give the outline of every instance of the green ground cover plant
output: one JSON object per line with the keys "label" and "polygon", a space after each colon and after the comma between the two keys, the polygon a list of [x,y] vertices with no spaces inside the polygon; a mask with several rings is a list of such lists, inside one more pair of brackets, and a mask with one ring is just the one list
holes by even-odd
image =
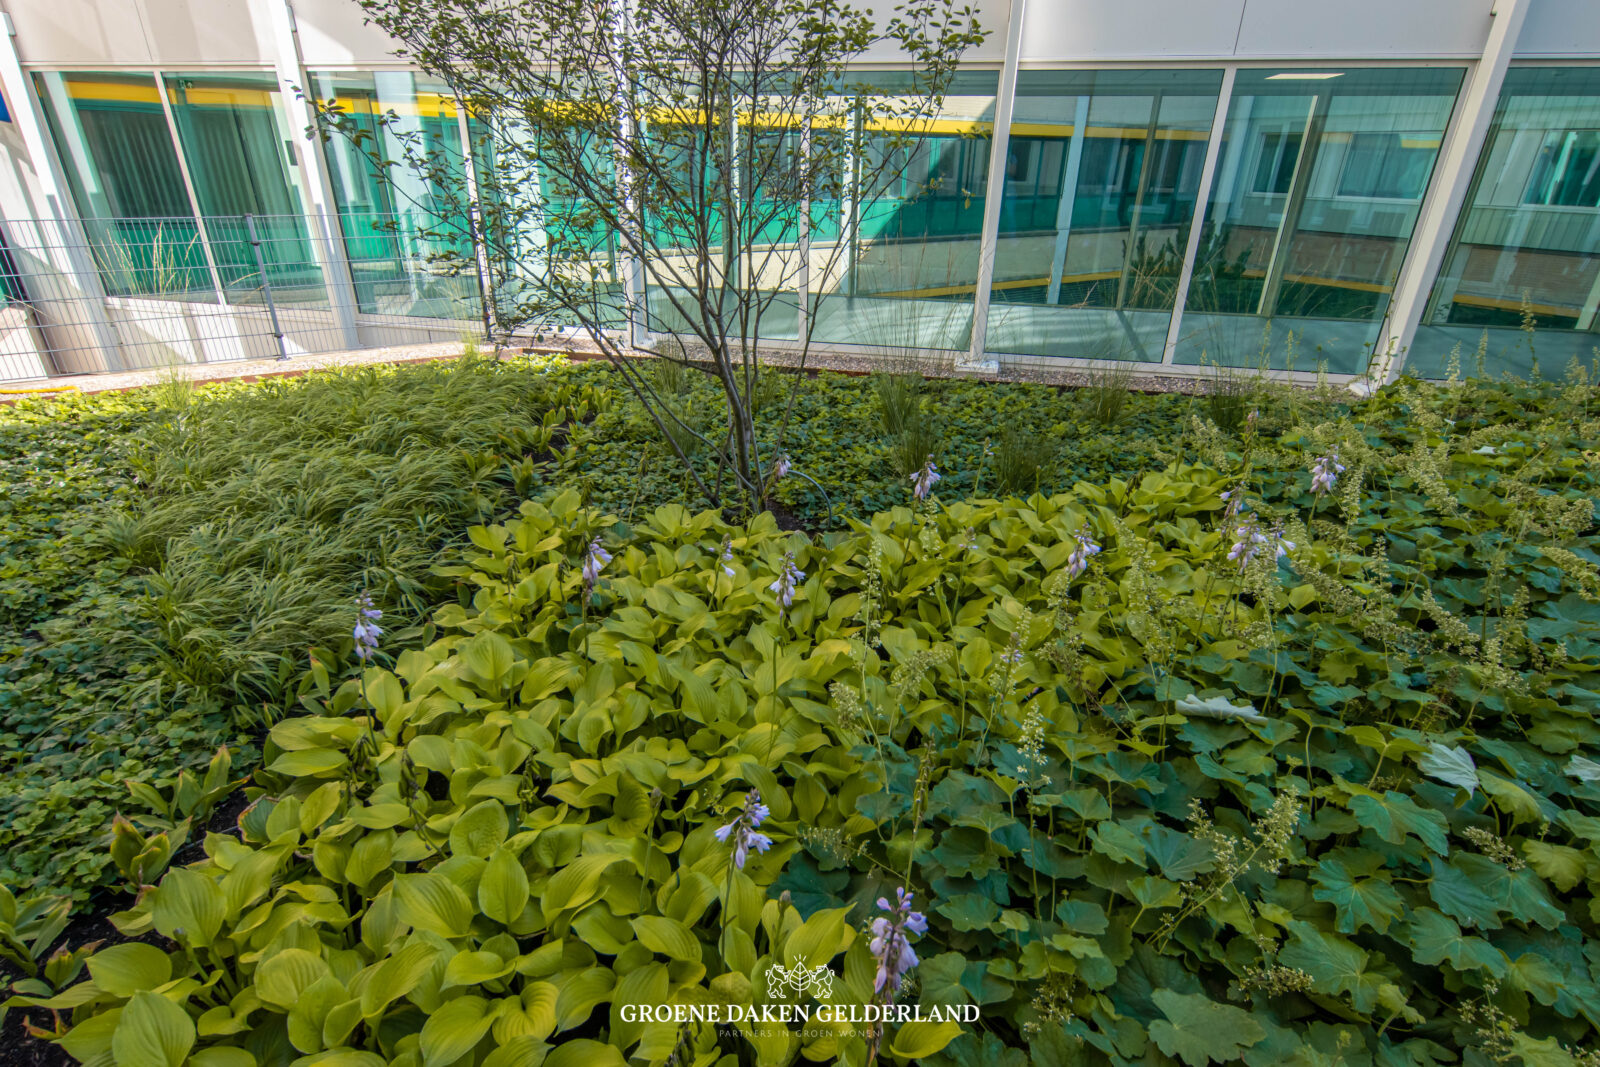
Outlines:
{"label": "green ground cover plant", "polygon": [[532,489],[537,468],[561,445],[565,424],[587,417],[582,384],[550,377],[541,363],[505,365],[470,356],[458,362],[399,368],[364,368],[193,390],[174,382],[133,393],[26,403],[0,412],[0,430],[15,448],[6,457],[5,534],[0,563],[0,883],[17,890],[83,895],[114,873],[106,846],[114,812],[156,814],[148,795],[130,794],[127,781],[168,793],[185,767],[199,773],[220,744],[231,744],[243,770],[254,763],[257,731],[291,706],[309,647],[350,642],[349,598],[364,588],[380,599],[401,638],[434,607],[440,594],[429,570],[469,524],[497,515]]}
{"label": "green ground cover plant", "polygon": [[[896,472],[901,504],[816,536],[671,505],[607,512],[570,486],[470,532],[470,547],[433,574],[455,588],[415,635],[360,663],[344,645],[321,648],[297,685],[301,712],[273,723],[237,834],[208,835],[202,861],[167,871],[115,920],[134,937],[21,1002],[57,1012],[56,1040],[83,1063],[232,1064],[979,1063],[1593,1064],[1600,1039],[1600,559],[1592,533],[1600,398],[1580,374],[1561,387],[1403,383],[1354,408],[1253,406],[1235,436],[1180,417],[1143,472],[1006,501],[963,499],[956,463],[919,502]],[[976,1010],[979,1020],[765,1027],[748,1037],[700,1024],[629,1019],[629,1004],[818,1003]],[[837,973],[825,991],[777,980],[818,965]],[[585,430],[573,452],[614,447]]]}

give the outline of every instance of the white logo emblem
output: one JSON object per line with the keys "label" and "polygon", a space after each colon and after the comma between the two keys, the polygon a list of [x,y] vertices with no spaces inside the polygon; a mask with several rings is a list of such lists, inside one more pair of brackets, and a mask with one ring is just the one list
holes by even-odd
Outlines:
{"label": "white logo emblem", "polygon": [[804,996],[807,991],[817,1000],[826,1000],[832,997],[832,983],[835,976],[825,965],[807,969],[805,959],[801,956],[793,967],[786,968],[781,964],[772,964],[766,973],[770,994],[782,993],[785,989],[792,990],[792,995],[797,997]]}

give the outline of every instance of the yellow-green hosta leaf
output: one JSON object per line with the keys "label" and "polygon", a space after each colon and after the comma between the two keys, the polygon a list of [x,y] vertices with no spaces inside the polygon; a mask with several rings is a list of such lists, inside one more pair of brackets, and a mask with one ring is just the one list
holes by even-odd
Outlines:
{"label": "yellow-green hosta leaf", "polygon": [[157,930],[163,935],[195,947],[208,947],[219,933],[227,911],[225,894],[216,881],[206,874],[184,867],[169,872],[151,893],[153,922]]}
{"label": "yellow-green hosta leaf", "polygon": [[299,1003],[306,991],[330,973],[329,965],[318,955],[301,948],[289,948],[278,952],[264,961],[256,971],[255,988],[262,1001],[290,1011]]}
{"label": "yellow-green hosta leaf", "polygon": [[118,1067],[181,1067],[196,1040],[194,1023],[184,1009],[164,996],[147,991],[138,991],[123,1008],[111,1038],[111,1051]]}
{"label": "yellow-green hosta leaf", "polygon": [[786,965],[793,966],[803,960],[808,967],[816,967],[825,964],[846,947],[849,941],[847,918],[850,908],[821,909],[814,913],[781,946]]}
{"label": "yellow-green hosta leaf", "polygon": [[431,932],[447,938],[461,937],[469,931],[474,912],[471,903],[463,891],[446,876],[435,873],[397,875],[393,882],[399,918],[417,929]]}
{"label": "yellow-green hosta leaf", "polygon": [[387,670],[373,668],[366,671],[364,693],[380,721],[387,723],[405,701],[404,690],[399,680]]}
{"label": "yellow-green hosta leaf", "polygon": [[387,1067],[388,1061],[376,1053],[354,1049],[342,1048],[329,1050],[312,1056],[303,1057],[295,1061],[296,1067]]}
{"label": "yellow-green hosta leaf", "polygon": [[267,768],[270,772],[291,777],[313,777],[330,775],[347,765],[349,759],[344,752],[331,748],[312,748],[283,753]]}
{"label": "yellow-green hosta leaf", "polygon": [[476,986],[509,975],[514,968],[513,962],[505,959],[494,952],[485,950],[463,950],[455,955],[447,965],[441,989]]}
{"label": "yellow-green hosta leaf", "polygon": [[542,981],[537,981],[529,984],[522,992],[523,1010],[532,1025],[531,1033],[541,1039],[547,1037],[555,1031],[558,1019],[557,1012],[560,991],[553,983]]}
{"label": "yellow-green hosta leaf", "polygon": [[899,1025],[890,1042],[889,1051],[899,1057],[910,1060],[916,1060],[938,1053],[961,1033],[960,1023],[948,1020],[938,1022],[922,1021],[910,1021]]}
{"label": "yellow-green hosta leaf", "polygon": [[616,854],[580,856],[552,877],[543,894],[541,904],[547,920],[562,911],[583,907],[597,896],[601,875],[611,864],[625,858]]}
{"label": "yellow-green hosta leaf", "polygon": [[530,898],[528,878],[520,860],[504,846],[495,848],[480,878],[477,895],[479,905],[485,915],[503,925],[509,925],[521,915]]}
{"label": "yellow-green hosta leaf", "polygon": [[543,1062],[544,1067],[626,1067],[626,1062],[620,1050],[611,1045],[588,1039],[577,1039],[562,1043],[552,1050]]}
{"label": "yellow-green hosta leaf", "polygon": [[551,1046],[540,1039],[530,1035],[521,1035],[504,1042],[484,1059],[482,1067],[538,1067],[545,1062]]}
{"label": "yellow-green hosta leaf", "polygon": [[258,1061],[254,1055],[242,1048],[229,1046],[215,1046],[197,1051],[186,1061],[189,1067],[256,1067]]}
{"label": "yellow-green hosta leaf", "polygon": [[91,976],[99,988],[117,997],[130,997],[136,992],[155,989],[169,981],[172,975],[172,963],[169,956],[154,946],[136,942],[130,942],[102,950],[88,959],[87,964]]}
{"label": "yellow-green hosta leaf", "polygon": [[425,1066],[432,1067],[454,1063],[470,1052],[487,1033],[494,1019],[484,998],[468,995],[449,1001],[428,1016],[420,1035],[420,1048]]}
{"label": "yellow-green hosta leaf", "polygon": [[672,959],[699,963],[701,959],[701,942],[684,924],[668,917],[655,915],[641,915],[632,919],[632,927],[640,942],[652,951]]}
{"label": "yellow-green hosta leaf", "polygon": [[382,962],[361,990],[361,1011],[366,1018],[373,1018],[389,1004],[411,992],[431,969],[440,952],[435,946],[419,941],[413,941]]}
{"label": "yellow-green hosta leaf", "polygon": [[105,1057],[111,1056],[113,1036],[125,1008],[117,1006],[102,1014],[92,1015],[69,1030],[58,1042],[66,1052],[81,1063],[87,1063],[92,1061],[105,1062]]}
{"label": "yellow-green hosta leaf", "polygon": [[487,857],[504,842],[509,831],[509,820],[503,804],[497,800],[490,799],[481,802],[468,809],[460,815],[450,832],[450,844],[453,855],[460,856]]}

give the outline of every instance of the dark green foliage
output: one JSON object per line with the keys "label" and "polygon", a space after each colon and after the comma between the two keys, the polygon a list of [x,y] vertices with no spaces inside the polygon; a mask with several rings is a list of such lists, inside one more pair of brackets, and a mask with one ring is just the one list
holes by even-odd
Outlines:
{"label": "dark green foliage", "polygon": [[1112,364],[1090,371],[1090,383],[1078,393],[1085,413],[1092,422],[1103,428],[1112,428],[1118,424],[1128,408],[1133,372],[1132,367],[1126,364]]}
{"label": "dark green foliage", "polygon": [[36,467],[11,472],[6,540],[0,546],[4,661],[0,663],[0,882],[23,889],[41,880],[80,894],[102,876],[110,859],[102,845],[117,810],[139,811],[123,781],[165,785],[183,768],[200,769],[220,743],[233,742],[243,765],[254,762],[254,744],[238,731],[285,714],[310,647],[349,647],[353,595],[367,587],[388,613],[384,624],[400,638],[442,594],[428,570],[470,522],[490,517],[532,486],[533,466],[547,461],[568,414],[558,400],[567,386],[536,365],[470,360],[401,368],[364,368],[198,390],[191,400],[165,383],[146,392],[28,403],[0,413],[11,454]]}
{"label": "dark green foliage", "polygon": [[1057,441],[1025,427],[1008,426],[1001,433],[997,442],[993,447],[993,461],[996,487],[999,493],[1025,497],[1038,490],[1041,484],[1049,485],[1053,478],[1058,449]]}

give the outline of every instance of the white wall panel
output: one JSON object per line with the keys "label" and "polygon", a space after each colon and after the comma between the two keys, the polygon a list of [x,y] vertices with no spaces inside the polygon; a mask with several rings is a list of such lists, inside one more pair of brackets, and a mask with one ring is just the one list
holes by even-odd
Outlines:
{"label": "white wall panel", "polygon": [[[979,25],[988,35],[983,44],[967,51],[962,62],[999,64],[1004,61],[1006,33],[1011,0],[966,0],[973,9]],[[855,0],[857,6],[868,7],[874,12],[880,26],[885,25],[893,14],[894,0],[879,0],[875,3],[865,0]],[[905,56],[897,49],[885,46],[871,50],[863,56],[864,61],[888,62],[902,60]],[[1030,0],[1030,7],[1034,3],[1052,4],[1058,0]]]}
{"label": "white wall panel", "polygon": [[155,62],[163,66],[203,65],[241,63],[255,65],[271,62],[271,36],[266,23],[253,15],[251,0],[136,0],[142,8]]}
{"label": "white wall panel", "polygon": [[1021,56],[1022,62],[1227,56],[1232,54],[1246,0],[1125,0],[1111,3],[1104,0],[1029,0],[1024,19]]}
{"label": "white wall panel", "polygon": [[154,60],[141,7],[137,0],[7,0],[5,5],[14,25],[19,56],[24,63],[58,63],[91,67],[109,64],[149,64]]}
{"label": "white wall panel", "polygon": [[1533,0],[1514,51],[1515,56],[1559,56],[1600,57],[1600,0]]}
{"label": "white wall panel", "polygon": [[1488,34],[1492,0],[1248,0],[1240,26],[1236,54],[1241,57],[1317,56],[1339,59],[1363,56],[1480,56]]}
{"label": "white wall panel", "polygon": [[376,27],[364,24],[364,13],[354,0],[292,0],[305,65],[310,69],[329,66],[368,65],[399,62],[393,54],[398,44]]}

